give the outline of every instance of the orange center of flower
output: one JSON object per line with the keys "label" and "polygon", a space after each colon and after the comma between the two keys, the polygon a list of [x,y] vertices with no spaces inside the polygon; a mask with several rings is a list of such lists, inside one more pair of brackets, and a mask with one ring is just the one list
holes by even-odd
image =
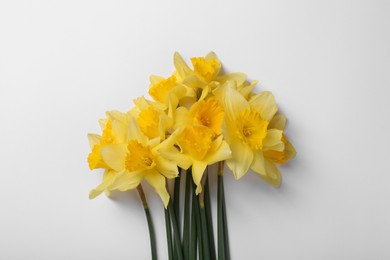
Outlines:
{"label": "orange center of flower", "polygon": [[261,118],[260,114],[256,111],[248,109],[239,115],[236,120],[237,131],[237,135],[239,139],[243,142],[247,144],[253,149],[262,149],[263,145],[263,141],[267,134],[267,129],[269,122]]}
{"label": "orange center of flower", "polygon": [[152,169],[156,164],[154,160],[154,157],[150,148],[150,147],[142,145],[142,144],[135,140],[132,140],[128,142],[128,152],[125,161],[125,166],[127,170],[131,172],[134,171],[144,170],[148,169]]}

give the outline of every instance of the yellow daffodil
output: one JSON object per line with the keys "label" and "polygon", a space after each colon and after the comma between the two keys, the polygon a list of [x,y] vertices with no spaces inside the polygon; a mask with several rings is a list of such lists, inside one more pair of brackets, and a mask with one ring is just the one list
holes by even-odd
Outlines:
{"label": "yellow daffodil", "polygon": [[180,76],[176,76],[178,73],[174,73],[171,77],[165,78],[159,76],[153,75],[150,78],[149,95],[156,101],[166,105],[168,111],[168,115],[171,116],[174,110],[178,106],[181,101],[186,102],[186,99],[192,100],[195,99],[196,95],[195,91],[191,88],[187,87],[188,86],[182,84]]}
{"label": "yellow daffodil", "polygon": [[179,148],[179,149],[172,145],[170,151],[166,150],[166,155],[170,158],[176,160],[179,166],[184,169],[188,169],[192,165],[192,175],[194,183],[197,185],[196,194],[198,194],[202,191],[201,180],[204,172],[207,166],[230,158],[231,152],[227,143],[223,140],[223,136],[221,135],[214,139],[214,134],[208,127],[201,125],[190,125],[183,128],[176,130],[169,139],[174,141]]}
{"label": "yellow daffodil", "polygon": [[204,57],[192,57],[191,61],[193,68],[193,70],[189,68],[189,67],[179,53],[176,52],[174,58],[174,62],[176,70],[178,74],[182,79],[183,84],[192,88],[197,89],[201,89],[204,91],[210,92],[221,84],[225,83],[227,81],[236,81],[238,86],[242,84],[246,81],[246,75],[243,73],[235,73],[221,74],[221,63],[217,56],[214,52],[210,52]]}
{"label": "yellow daffodil", "polygon": [[165,111],[165,105],[155,102],[150,101],[143,97],[141,97],[135,100],[134,99],[135,107],[129,111],[129,115],[131,115],[135,117],[139,126],[141,130],[149,139],[153,139],[158,137],[162,140],[164,140],[168,131],[173,123],[173,119],[168,116]]}
{"label": "yellow daffodil", "polygon": [[279,186],[281,181],[279,172],[272,161],[264,159],[264,152],[270,150],[279,151],[283,151],[285,146],[282,140],[283,131],[275,128],[270,130],[269,125],[277,110],[273,95],[269,92],[262,92],[254,96],[248,101],[236,90],[236,82],[229,81],[215,90],[214,93],[225,109],[225,124],[226,128],[225,137],[231,148],[232,152],[232,157],[227,160],[227,164],[232,171],[236,179],[240,179],[250,169],[259,174],[265,180],[274,186]]}
{"label": "yellow daffodil", "polygon": [[207,127],[211,130],[214,135],[221,135],[221,129],[224,117],[224,112],[222,106],[219,104],[218,100],[212,97],[213,98],[203,99],[198,101],[191,106],[190,110],[184,107],[179,107],[175,112],[175,127],[177,128],[182,127],[188,125],[202,125]]}
{"label": "yellow daffodil", "polygon": [[[272,150],[268,150],[264,152],[264,157],[267,159],[272,161],[277,164],[283,164],[292,159],[296,154],[296,153],[295,149],[291,143],[287,138],[283,132],[282,139],[282,140],[284,144],[284,150],[282,151]],[[269,129],[270,128],[278,129],[284,131],[286,124],[286,119],[284,115],[278,114],[274,116],[269,125]]]}
{"label": "yellow daffodil", "polygon": [[141,130],[135,117],[130,117],[129,124],[127,130],[127,138],[126,142],[119,144],[110,144],[101,148],[101,154],[104,161],[107,165],[117,173],[115,180],[108,188],[112,190],[117,190],[124,191],[134,189],[138,186],[143,178],[152,186],[162,199],[165,207],[167,206],[169,199],[169,195],[167,191],[165,178],[171,179],[177,177],[178,174],[177,163],[164,157],[163,153],[164,142],[160,142],[160,138],[149,139]]}
{"label": "yellow daffodil", "polygon": [[116,175],[115,171],[108,166],[104,161],[101,155],[101,149],[107,145],[119,143],[123,142],[124,138],[126,123],[126,117],[123,113],[116,111],[111,111],[107,113],[108,118],[99,120],[103,132],[102,136],[94,134],[89,134],[88,137],[92,151],[88,157],[88,163],[91,170],[100,168],[105,169],[102,182],[95,189],[91,190],[89,197],[92,199],[99,195],[100,195],[104,190],[107,196],[111,193],[108,187],[113,181]]}

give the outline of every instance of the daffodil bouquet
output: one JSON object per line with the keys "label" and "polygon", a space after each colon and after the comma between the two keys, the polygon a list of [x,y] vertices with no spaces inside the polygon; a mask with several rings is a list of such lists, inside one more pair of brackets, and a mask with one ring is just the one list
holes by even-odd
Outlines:
{"label": "daffodil bouquet", "polygon": [[[241,178],[250,170],[258,174],[266,183],[278,188],[281,183],[281,175],[276,165],[283,164],[295,156],[295,150],[284,133],[286,122],[285,116],[277,114],[278,110],[272,92],[264,91],[255,94],[253,90],[257,82],[249,82],[244,73],[223,73],[220,62],[215,53],[211,52],[204,57],[191,58],[192,69],[178,53],[174,54],[175,71],[167,78],[153,75],[150,77],[149,98],[143,97],[134,100],[134,106],[129,112],[110,111],[106,113],[106,118],[99,120],[102,131],[102,135],[88,134],[91,150],[88,159],[90,169],[105,169],[102,183],[90,192],[89,197],[94,198],[104,192],[108,196],[112,190],[126,191],[137,189],[146,214],[150,235],[152,259],[157,259],[155,235],[147,201],[142,186],[145,182],[151,185],[160,197],[165,208],[165,221],[169,259],[218,259],[230,259],[225,199],[223,183],[224,164],[230,169],[237,180]],[[210,196],[208,177],[208,166],[218,163],[217,212],[218,245],[216,250],[212,223]],[[180,184],[185,177],[184,217],[183,226],[180,220]],[[173,192],[169,193],[168,184],[169,179],[174,186]]]}

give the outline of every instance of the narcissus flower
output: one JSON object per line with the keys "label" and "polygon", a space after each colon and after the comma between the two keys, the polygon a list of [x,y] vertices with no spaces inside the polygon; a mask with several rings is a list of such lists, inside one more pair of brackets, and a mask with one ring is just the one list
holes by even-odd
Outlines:
{"label": "narcissus flower", "polygon": [[143,178],[152,186],[162,199],[166,208],[169,200],[169,195],[166,188],[166,182],[165,178],[171,179],[178,176],[177,162],[167,159],[162,153],[165,141],[161,142],[159,137],[150,140],[141,130],[135,118],[131,116],[127,130],[127,139],[125,143],[117,144],[112,144],[104,146],[101,150],[101,154],[104,162],[118,174],[108,189],[124,191],[134,189],[139,185]]}
{"label": "narcissus flower", "polygon": [[224,117],[224,112],[222,107],[219,103],[218,100],[212,97],[207,99],[202,99],[195,103],[191,106],[190,110],[184,107],[179,107],[175,112],[175,120],[176,128],[181,127],[188,125],[202,125],[210,129],[214,135],[221,135],[221,129]]}
{"label": "narcissus flower", "polygon": [[119,143],[123,142],[126,124],[125,120],[125,115],[117,111],[112,111],[107,113],[108,118],[99,120],[99,122],[103,132],[101,136],[94,134],[88,134],[88,137],[92,151],[88,157],[88,163],[91,170],[101,168],[105,170],[101,184],[94,189],[90,191],[89,197],[92,199],[99,195],[104,191],[108,197],[110,191],[107,186],[111,185],[116,175],[115,171],[110,167],[106,164],[101,155],[101,149],[107,145]]}
{"label": "narcissus flower", "polygon": [[173,147],[165,153],[172,159],[175,159],[180,167],[187,170],[192,165],[192,175],[194,183],[197,185],[196,194],[199,194],[202,190],[201,180],[207,166],[230,158],[231,152],[227,143],[223,140],[223,136],[221,135],[214,139],[214,134],[208,127],[201,125],[189,125],[176,131],[169,139],[171,139],[175,142],[179,149],[177,147]]}
{"label": "narcissus flower", "polygon": [[264,159],[264,152],[271,150],[280,152],[284,151],[285,145],[282,139],[283,135],[283,131],[276,128],[269,129],[269,125],[277,110],[273,95],[266,91],[251,97],[248,102],[236,89],[236,83],[231,80],[214,91],[215,95],[224,107],[226,116],[225,121],[226,130],[225,137],[230,146],[232,153],[231,158],[227,160],[227,164],[232,171],[236,179],[239,179],[245,175],[250,168],[257,173],[265,180],[273,186],[279,186],[281,180],[279,172],[272,161]]}
{"label": "narcissus flower", "polygon": [[141,97],[135,100],[134,99],[135,107],[130,110],[128,114],[135,117],[139,126],[141,130],[149,139],[153,139],[158,137],[162,140],[164,140],[168,131],[171,127],[173,123],[173,119],[168,116],[165,112],[165,105],[155,102],[150,101],[143,97]]}

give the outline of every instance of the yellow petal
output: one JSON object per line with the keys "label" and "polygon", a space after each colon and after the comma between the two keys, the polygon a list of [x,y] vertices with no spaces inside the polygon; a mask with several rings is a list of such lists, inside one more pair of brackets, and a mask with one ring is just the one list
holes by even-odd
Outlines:
{"label": "yellow petal", "polygon": [[148,78],[150,79],[150,83],[154,85],[155,84],[159,83],[160,81],[164,80],[164,78],[160,76],[156,75],[152,75]]}
{"label": "yellow petal", "polygon": [[179,76],[183,79],[187,77],[189,75],[193,73],[192,71],[186,63],[182,57],[178,52],[175,52],[174,57],[174,65],[176,69],[176,70],[179,74]]}
{"label": "yellow petal", "polygon": [[100,120],[98,121],[101,129],[103,131],[106,127],[108,121],[110,121],[106,118],[102,119],[98,119]]}
{"label": "yellow petal", "polygon": [[253,162],[251,166],[251,169],[258,174],[261,175],[265,176],[266,174],[265,165],[265,161],[263,153],[261,150],[259,150],[254,153],[254,157]]}
{"label": "yellow petal", "polygon": [[88,138],[91,149],[93,149],[94,146],[100,143],[101,137],[100,135],[94,134],[88,134]]}
{"label": "yellow petal", "polygon": [[268,128],[271,129],[275,128],[280,130],[284,130],[286,125],[286,118],[285,116],[281,114],[278,114],[274,116],[270,122]]}
{"label": "yellow petal", "polygon": [[172,160],[166,159],[160,156],[156,156],[156,169],[167,178],[170,179],[174,178],[178,176],[178,167],[176,162]]}
{"label": "yellow petal", "polygon": [[248,84],[245,83],[238,87],[238,91],[243,95],[245,99],[249,99],[252,94],[253,87],[254,88],[257,84],[259,82],[255,80]]}
{"label": "yellow petal", "polygon": [[231,152],[232,150],[231,158],[226,160],[228,166],[233,172],[235,179],[239,179],[245,175],[252,164],[253,160],[253,152],[249,146],[240,142],[240,141],[237,140],[230,143]]}
{"label": "yellow petal", "polygon": [[263,141],[263,146],[266,147],[272,147],[283,143],[282,139],[283,131],[275,129],[269,129],[267,132],[267,134]]}
{"label": "yellow petal", "polygon": [[155,170],[151,170],[146,173],[144,177],[150,185],[151,185],[162,200],[165,208],[167,208],[170,196],[166,188],[166,184],[165,177],[160,174],[156,171]]}
{"label": "yellow petal", "polygon": [[143,176],[141,172],[130,172],[126,170],[120,172],[112,183],[108,188],[111,190],[116,190],[125,191],[135,189],[141,182],[142,176]]}
{"label": "yellow petal", "polygon": [[296,154],[296,151],[293,145],[289,142],[288,141],[285,145],[285,149],[286,161],[288,161],[294,158]]}
{"label": "yellow petal", "polygon": [[203,176],[205,170],[207,166],[207,163],[200,161],[194,161],[192,167],[192,175],[194,183],[197,185],[196,192],[196,194],[199,194],[202,190],[201,180]]}
{"label": "yellow petal", "polygon": [[189,112],[187,108],[183,107],[178,107],[174,113],[174,120],[175,124],[174,127],[175,129],[186,126],[186,125],[191,124],[191,120],[189,116]]}
{"label": "yellow petal", "polygon": [[234,89],[235,85],[235,83],[231,81],[229,81],[214,90],[214,94],[220,103],[224,108],[226,115],[230,120],[234,120],[237,115],[241,113],[250,108],[249,104],[241,94]]}
{"label": "yellow petal", "polygon": [[229,146],[226,141],[223,141],[223,136],[221,135],[213,142],[207,155],[204,160],[208,165],[214,164],[214,163],[218,162],[223,161],[230,158],[231,156],[231,151]]}
{"label": "yellow petal", "polygon": [[265,165],[266,175],[260,175],[267,183],[275,187],[279,187],[281,184],[281,176],[280,172],[274,163],[269,160],[266,159],[265,161]]}
{"label": "yellow petal", "polygon": [[123,113],[119,111],[113,110],[111,111],[107,111],[106,114],[108,118],[112,121],[117,120],[117,121],[126,122],[126,114]]}
{"label": "yellow petal", "polygon": [[140,129],[140,128],[135,118],[131,116],[127,130],[127,135],[129,140],[135,140],[142,144],[146,145],[147,143],[147,139]]}
{"label": "yellow petal", "polygon": [[205,60],[207,61],[212,60],[217,60],[215,61],[220,62],[215,52],[211,51],[205,56]]}
{"label": "yellow petal", "polygon": [[278,110],[275,101],[274,97],[271,92],[267,91],[264,91],[252,97],[249,102],[251,107],[255,110],[259,112],[262,118],[268,121],[270,121],[277,111]]}
{"label": "yellow petal", "polygon": [[89,193],[89,198],[92,199],[93,199],[99,195],[109,187],[109,185],[111,185],[115,179],[116,175],[116,172],[111,170],[106,170],[103,177],[102,183],[94,189]]}
{"label": "yellow petal", "polygon": [[164,152],[164,157],[165,157],[171,160],[176,161],[178,166],[183,169],[187,170],[192,164],[192,159],[188,156],[179,151],[176,147],[172,147],[169,149],[165,149]]}
{"label": "yellow petal", "polygon": [[111,144],[109,145],[105,145],[105,146],[101,148],[100,152],[103,159],[106,164],[111,168],[118,172],[122,171],[125,167],[125,160],[127,153],[127,146],[124,144]]}
{"label": "yellow petal", "polygon": [[226,82],[227,81],[235,81],[237,86],[241,85],[246,81],[247,75],[243,73],[231,73],[229,74],[225,74],[218,77],[217,76],[217,81],[221,83],[222,84]]}
{"label": "yellow petal", "polygon": [[200,78],[196,75],[190,75],[183,80],[183,84],[189,87],[197,89],[202,89],[207,86],[207,83]]}

